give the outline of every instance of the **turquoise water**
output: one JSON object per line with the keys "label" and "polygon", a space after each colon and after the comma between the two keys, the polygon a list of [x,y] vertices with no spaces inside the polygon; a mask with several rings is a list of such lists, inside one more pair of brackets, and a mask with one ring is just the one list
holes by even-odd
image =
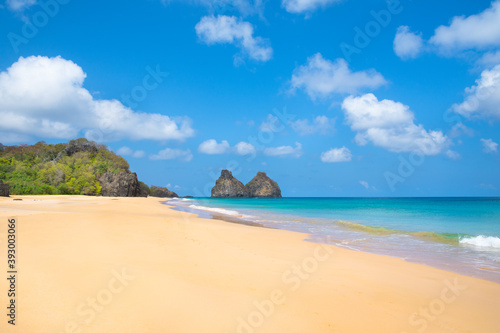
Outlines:
{"label": "turquoise water", "polygon": [[409,261],[423,263],[436,267],[500,282],[500,198],[294,198],[272,199],[216,199],[201,198],[174,200],[174,204],[182,209],[197,210],[207,213],[227,215],[271,227],[308,233],[311,241],[330,243],[352,249],[399,257]]}

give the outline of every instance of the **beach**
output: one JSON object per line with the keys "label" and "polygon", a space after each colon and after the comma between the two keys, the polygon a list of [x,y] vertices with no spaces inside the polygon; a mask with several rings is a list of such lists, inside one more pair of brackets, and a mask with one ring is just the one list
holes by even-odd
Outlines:
{"label": "beach", "polygon": [[7,276],[7,239],[9,218],[16,218],[17,265],[15,326],[8,323],[9,317],[4,315],[9,302],[7,294],[10,282],[5,278],[0,279],[0,302],[2,309],[1,332],[235,332],[464,332],[497,333],[500,326],[500,284],[409,262],[396,258],[350,250],[328,245],[304,241],[309,236],[303,233],[244,225],[215,219],[202,219],[193,214],[173,210],[160,198],[120,198],[73,196],[14,196],[0,199],[0,257],[3,274]]}

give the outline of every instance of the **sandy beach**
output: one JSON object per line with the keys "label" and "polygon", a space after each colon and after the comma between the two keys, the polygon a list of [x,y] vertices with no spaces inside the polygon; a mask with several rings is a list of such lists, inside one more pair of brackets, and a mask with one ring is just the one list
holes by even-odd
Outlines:
{"label": "sandy beach", "polygon": [[[460,332],[497,333],[500,329],[500,284],[411,263],[395,258],[365,253],[305,241],[307,234],[236,224],[218,220],[200,219],[195,215],[172,210],[159,198],[119,198],[68,196],[14,196],[0,199],[0,257],[3,276],[0,283],[0,302],[2,309],[0,332],[45,333],[84,332],[245,332],[384,332]],[[15,326],[8,323],[7,313],[9,284],[7,270],[7,246],[8,218],[16,217],[17,265]]]}

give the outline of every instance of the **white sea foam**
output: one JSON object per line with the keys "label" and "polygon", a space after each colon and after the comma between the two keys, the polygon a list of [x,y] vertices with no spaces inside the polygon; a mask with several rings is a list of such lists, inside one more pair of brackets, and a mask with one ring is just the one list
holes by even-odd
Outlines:
{"label": "white sea foam", "polygon": [[475,246],[480,247],[489,247],[496,248],[500,249],[500,238],[495,237],[491,236],[487,236],[479,235],[481,236],[471,237],[466,237],[462,238],[459,242],[462,244],[466,244]]}
{"label": "white sea foam", "polygon": [[193,209],[196,209],[201,210],[214,212],[222,214],[230,215],[235,216],[243,216],[237,211],[220,208],[216,208],[203,206],[195,205],[190,205],[189,207]]}

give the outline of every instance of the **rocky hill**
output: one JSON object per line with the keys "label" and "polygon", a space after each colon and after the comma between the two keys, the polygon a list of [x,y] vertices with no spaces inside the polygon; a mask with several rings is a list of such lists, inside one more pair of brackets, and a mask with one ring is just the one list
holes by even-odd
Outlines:
{"label": "rocky hill", "polygon": [[265,172],[258,172],[256,176],[247,184],[244,186],[240,181],[233,177],[232,173],[227,170],[222,170],[221,175],[212,189],[211,194],[211,198],[281,198],[281,190],[277,183],[268,177]]}
{"label": "rocky hill", "polygon": [[5,187],[10,194],[55,194],[100,195],[106,196],[147,197],[150,193],[149,187],[138,180],[137,175],[129,170],[129,164],[125,159],[111,151],[106,146],[81,138],[66,143],[50,144],[39,142],[34,145],[6,146],[0,144],[0,184],[2,179],[6,184],[0,186],[0,193],[5,193]]}
{"label": "rocky hill", "polygon": [[212,188],[211,193],[211,198],[244,198],[248,197],[248,193],[246,188],[240,181],[233,177],[232,173],[227,170],[222,170],[221,175],[217,181],[216,180],[216,185]]}
{"label": "rocky hill", "polygon": [[281,191],[279,185],[273,180],[268,177],[265,172],[258,172],[256,176],[247,184],[244,186],[247,190],[249,197],[254,198],[281,198]]}

